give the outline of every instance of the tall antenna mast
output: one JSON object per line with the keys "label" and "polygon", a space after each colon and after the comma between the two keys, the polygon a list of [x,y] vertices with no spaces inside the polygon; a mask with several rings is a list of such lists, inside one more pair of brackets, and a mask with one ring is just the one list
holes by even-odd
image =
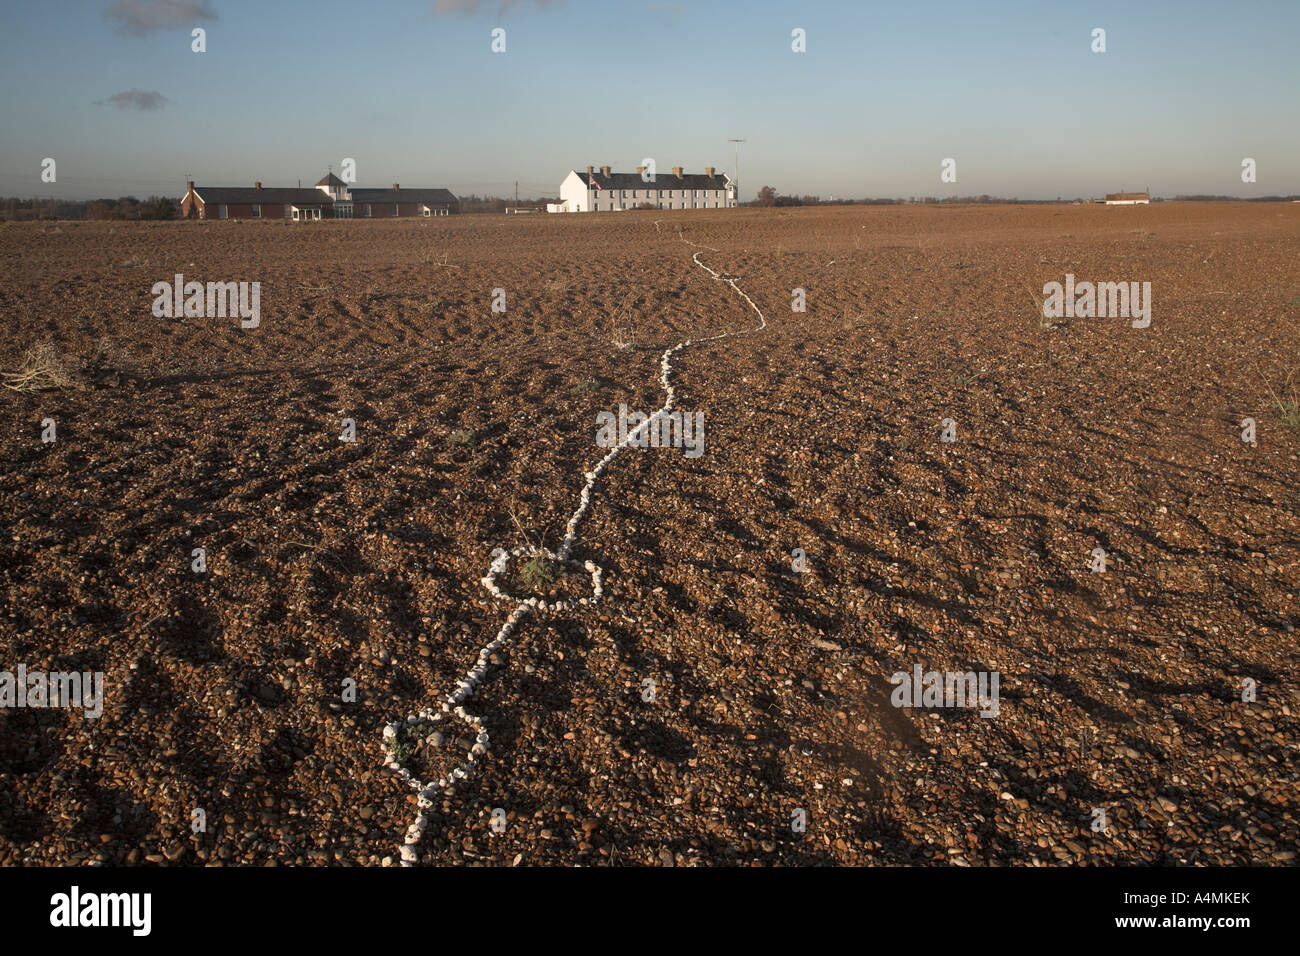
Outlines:
{"label": "tall antenna mast", "polygon": [[735,177],[737,206],[740,201],[739,182],[739,144],[746,142],[744,138],[729,138],[728,141],[737,144],[735,148],[735,160],[736,175]]}

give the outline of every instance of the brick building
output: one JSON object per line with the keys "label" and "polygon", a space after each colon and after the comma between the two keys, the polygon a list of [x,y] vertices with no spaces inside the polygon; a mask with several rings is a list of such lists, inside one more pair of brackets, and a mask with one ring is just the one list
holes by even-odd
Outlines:
{"label": "brick building", "polygon": [[257,181],[252,188],[196,186],[191,180],[181,204],[182,217],[202,219],[287,219],[293,221],[312,221],[325,219],[379,218],[445,216],[457,210],[458,199],[446,189],[404,188],[394,183],[391,189],[375,188],[352,188],[331,172],[312,188],[265,188]]}

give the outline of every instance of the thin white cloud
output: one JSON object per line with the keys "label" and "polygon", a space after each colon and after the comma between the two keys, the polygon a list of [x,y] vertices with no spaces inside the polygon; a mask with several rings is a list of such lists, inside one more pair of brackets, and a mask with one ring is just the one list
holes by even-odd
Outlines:
{"label": "thin white cloud", "polygon": [[143,35],[162,30],[194,27],[197,21],[215,21],[219,19],[208,0],[113,0],[104,12],[107,17],[116,21],[121,32]]}

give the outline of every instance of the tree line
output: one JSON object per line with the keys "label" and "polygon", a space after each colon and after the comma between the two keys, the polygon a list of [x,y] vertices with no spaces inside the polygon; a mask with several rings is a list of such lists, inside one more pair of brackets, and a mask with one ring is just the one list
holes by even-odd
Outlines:
{"label": "tree line", "polygon": [[0,219],[11,221],[88,219],[95,220],[163,220],[174,219],[179,215],[180,201],[169,197],[151,196],[142,201],[132,195],[115,199],[104,198],[92,200],[23,199],[16,197],[0,198]]}
{"label": "tree line", "polygon": [[[1070,202],[1091,203],[1099,200],[1081,197],[1069,200],[1058,197],[1053,200],[1036,200],[994,197],[985,194],[978,196],[927,197],[846,199],[840,198],[824,200],[817,196],[779,195],[772,186],[762,186],[755,199],[741,204],[748,206],[773,207],[815,205],[880,205],[903,204],[1040,204]],[[1286,202],[1300,199],[1296,196],[1271,196],[1246,198],[1230,196],[1204,195],[1175,195],[1172,201],[1207,202]],[[1161,202],[1159,198],[1153,197],[1151,202]]]}
{"label": "tree line", "polygon": [[[39,220],[168,220],[180,217],[180,200],[167,197],[151,196],[142,201],[131,195],[117,199],[67,200],[11,197],[0,199],[0,220],[24,221]],[[514,201],[497,197],[470,195],[459,199],[458,212],[465,214],[477,214],[504,213],[507,205]]]}

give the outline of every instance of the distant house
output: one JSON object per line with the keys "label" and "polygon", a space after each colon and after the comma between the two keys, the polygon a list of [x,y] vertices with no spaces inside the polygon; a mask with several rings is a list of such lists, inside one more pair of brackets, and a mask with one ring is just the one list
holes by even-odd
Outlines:
{"label": "distant house", "polygon": [[446,189],[404,189],[394,183],[391,189],[351,188],[350,198],[355,218],[383,218],[419,216],[424,217],[449,215],[458,204],[457,198]]}
{"label": "distant house", "polygon": [[292,221],[312,221],[324,219],[423,217],[450,215],[458,206],[458,199],[446,189],[403,188],[394,183],[391,189],[373,188],[352,188],[331,172],[312,188],[263,188],[259,181],[252,188],[195,186],[193,181],[187,182],[187,191],[181,205],[182,215],[187,218],[210,219],[288,219]]}
{"label": "distant house", "polygon": [[1112,205],[1150,204],[1150,199],[1149,186],[1147,190],[1141,193],[1134,193],[1122,192],[1106,195],[1105,204]]}
{"label": "distant house", "polygon": [[324,210],[332,206],[332,200],[317,189],[281,188],[263,188],[260,182],[255,182],[252,188],[195,186],[190,180],[181,205],[182,216],[188,218],[211,219],[319,219],[329,214]]}
{"label": "distant house", "polygon": [[688,174],[680,167],[674,167],[670,174],[656,176],[653,182],[643,179],[644,167],[638,167],[636,173],[613,173],[608,165],[597,168],[588,165],[585,174],[572,169],[561,185],[559,203],[547,204],[548,212],[620,211],[648,204],[655,209],[701,209],[732,208],[736,206],[736,185],[728,176],[715,174],[715,167],[706,167],[704,174]]}

